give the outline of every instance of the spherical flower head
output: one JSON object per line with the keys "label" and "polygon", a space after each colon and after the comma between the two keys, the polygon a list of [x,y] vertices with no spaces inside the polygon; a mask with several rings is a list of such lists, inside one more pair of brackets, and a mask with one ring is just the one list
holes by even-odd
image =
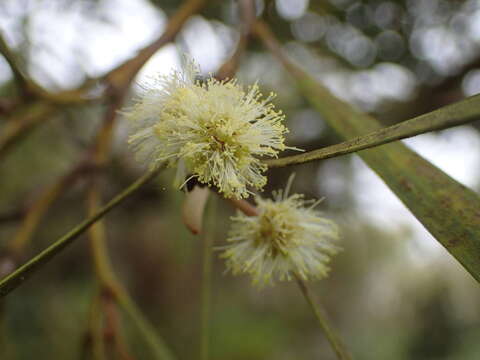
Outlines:
{"label": "spherical flower head", "polygon": [[275,280],[291,280],[293,276],[298,276],[305,280],[312,278],[320,279],[328,275],[330,257],[340,250],[336,243],[339,237],[338,227],[334,222],[323,217],[314,208],[319,202],[305,201],[302,195],[296,194],[289,196],[287,189],[284,193],[280,192],[274,193],[274,200],[256,197],[258,216],[247,216],[241,213],[232,218],[233,223],[227,241],[231,243],[226,246],[221,257],[226,258],[227,267],[235,274],[246,273],[251,275],[255,284],[264,285],[269,283],[273,284]]}
{"label": "spherical flower head", "polygon": [[152,167],[164,163],[177,169],[175,184],[180,187],[186,184],[186,179],[195,178],[202,183],[215,186],[226,197],[240,198],[249,196],[248,186],[261,190],[267,179],[262,175],[267,167],[261,162],[260,157],[276,157],[278,152],[285,149],[284,136],[287,130],[282,124],[285,116],[279,111],[275,111],[272,102],[273,94],[263,99],[256,83],[245,91],[235,80],[219,81],[211,77],[204,81],[195,80],[199,73],[199,69],[193,62],[189,62],[185,73],[174,72],[168,76],[161,76],[156,79],[152,87],[146,88],[144,94],[135,105],[124,113],[134,125],[134,131],[129,140],[140,157],[148,161]]}

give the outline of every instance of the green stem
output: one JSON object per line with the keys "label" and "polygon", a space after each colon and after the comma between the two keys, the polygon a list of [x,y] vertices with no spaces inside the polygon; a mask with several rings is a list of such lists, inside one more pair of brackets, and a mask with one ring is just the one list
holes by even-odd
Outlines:
{"label": "green stem", "polygon": [[73,184],[78,180],[87,168],[86,162],[81,162],[72,169],[66,174],[62,176],[44,190],[40,195],[29,207],[28,211],[22,221],[22,223],[15,235],[13,239],[8,245],[8,250],[16,258],[21,258],[26,246],[29,242],[34,234],[38,226],[54,202]]}
{"label": "green stem", "polygon": [[266,161],[264,162],[270,167],[280,167],[330,158],[374,147],[402,139],[411,137],[428,132],[433,131],[440,130],[460,125],[480,119],[480,94],[450,105],[446,106],[434,111],[400,123],[395,125],[373,131],[365,135],[356,137],[352,139],[338,144],[297,155]]}
{"label": "green stem", "polygon": [[211,202],[210,211],[208,215],[208,220],[203,241],[203,255],[202,278],[202,295],[201,328],[200,360],[206,360],[209,358],[210,332],[211,305],[212,283],[212,272],[213,250],[215,227],[216,203],[216,198],[211,196]]}
{"label": "green stem", "polygon": [[155,359],[173,360],[175,359],[168,347],[158,335],[157,336],[156,330],[144,316],[135,303],[130,297],[127,292],[122,289],[117,289],[115,292],[116,299],[118,303],[129,317],[134,324],[135,324],[147,343],[149,344],[155,355]]}
{"label": "green stem", "polygon": [[310,306],[320,326],[324,333],[332,348],[336,354],[338,359],[343,360],[351,360],[352,358],[341,341],[339,337],[335,332],[328,322],[327,317],[325,311],[321,307],[319,303],[315,302],[312,295],[310,290],[307,286],[305,282],[297,275],[295,274],[296,280],[303,295]]}
{"label": "green stem", "polygon": [[105,349],[103,327],[104,317],[103,319],[102,304],[101,296],[98,292],[94,297],[92,305],[90,322],[92,341],[91,346],[93,360],[107,360]]}
{"label": "green stem", "polygon": [[53,257],[59,253],[75,239],[89,228],[93,224],[135,192],[142,186],[150,181],[160,172],[161,168],[149,171],[119,194],[92,216],[83,221],[40,253],[31,259],[12,273],[0,280],[0,298],[5,296],[18,287],[37,270],[50,261]]}

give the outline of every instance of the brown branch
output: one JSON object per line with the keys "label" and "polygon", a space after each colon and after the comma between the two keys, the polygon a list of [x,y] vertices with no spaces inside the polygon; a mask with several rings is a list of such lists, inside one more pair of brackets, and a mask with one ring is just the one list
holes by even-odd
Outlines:
{"label": "brown branch", "polygon": [[45,119],[54,115],[58,110],[55,106],[49,103],[39,101],[30,104],[14,113],[8,118],[0,133],[0,159],[20,140],[31,130],[37,125]]}
{"label": "brown branch", "polygon": [[76,89],[53,93],[49,92],[31,78],[30,78],[23,72],[18,64],[18,60],[17,57],[8,45],[4,38],[0,35],[0,52],[8,63],[10,67],[18,87],[24,100],[36,99],[61,104],[68,103],[85,102],[85,89],[89,88],[96,79],[88,79],[83,85]]}
{"label": "brown branch", "polygon": [[34,233],[40,222],[43,218],[52,204],[82,176],[98,169],[87,161],[82,161],[76,166],[52,184],[46,187],[28,209],[20,227],[13,239],[7,246],[8,252],[12,254],[16,260],[19,258]]}
{"label": "brown branch", "polygon": [[107,204],[103,206],[92,216],[82,221],[65,234],[52,243],[52,244],[14,271],[0,280],[0,298],[5,296],[19,286],[39,269],[48,263],[58,254],[82,234],[93,224],[103,217],[108,213],[118,206],[139,189],[158,175],[163,168],[159,167],[146,173],[110,200]]}
{"label": "brown branch", "polygon": [[0,98],[0,116],[7,116],[16,110],[19,106],[23,104],[21,98],[17,96],[13,96],[15,97],[4,98]]}
{"label": "brown branch", "polygon": [[139,51],[137,55],[133,58],[128,60],[105,75],[104,79],[114,91],[126,88],[131,82],[135,76],[145,63],[164,45],[174,40],[176,36],[186,21],[194,14],[199,11],[206,2],[205,0],[186,0],[183,4],[171,18],[161,36],[149,45]]}
{"label": "brown branch", "polygon": [[2,263],[9,264],[11,263],[16,264],[21,257],[27,244],[31,239],[41,221],[55,201],[60,197],[74,184],[85,175],[91,174],[92,172],[101,168],[106,164],[103,158],[99,159],[96,155],[100,150],[103,154],[108,147],[109,149],[116,111],[121,102],[114,102],[109,107],[107,111],[105,120],[101,128],[93,145],[85,152],[80,160],[67,172],[53,183],[45,188],[25,212],[25,216],[18,230],[13,239],[7,246],[7,255],[0,263],[0,268]]}
{"label": "brown branch", "polygon": [[244,213],[245,215],[250,216],[258,216],[259,214],[258,209],[253,205],[247,201],[243,199],[238,200],[238,199],[231,198],[227,200],[237,209]]}
{"label": "brown branch", "polygon": [[88,96],[91,86],[99,80],[106,83],[108,91],[104,94],[111,100],[115,98],[123,98],[128,91],[128,87],[135,76],[141,68],[151,56],[163,46],[174,39],[187,19],[204,5],[205,0],[187,0],[183,5],[170,19],[165,30],[159,38],[143,49],[133,58],[128,60],[124,63],[111,71],[100,79],[89,79],[79,88],[58,93],[50,93],[36,85],[30,87],[34,89],[34,97],[39,100],[32,105],[28,106],[19,118],[14,118],[7,122],[6,128],[2,130],[0,137],[0,157],[5,155],[8,150],[23,137],[27,134],[37,125],[58,112],[60,106],[68,104],[72,105],[89,101],[97,100],[100,98],[89,98]]}
{"label": "brown branch", "polygon": [[239,40],[236,49],[232,55],[218,70],[214,76],[219,80],[225,80],[233,77],[239,66],[241,60],[246,50],[248,44],[251,31],[255,18],[255,12],[252,0],[242,0],[240,4],[242,12],[242,23]]}
{"label": "brown branch", "polygon": [[81,348],[79,352],[79,360],[85,360],[90,359],[101,360],[105,359],[105,355],[103,331],[103,310],[101,307],[101,296],[97,288],[89,307],[87,328],[83,335],[83,339],[81,343]]}
{"label": "brown branch", "polygon": [[21,207],[20,208],[2,213],[0,215],[0,223],[4,223],[15,222],[22,220],[26,212],[25,208]]}
{"label": "brown branch", "polygon": [[107,347],[107,354],[117,354],[119,360],[134,360],[133,356],[129,352],[126,342],[121,329],[121,321],[117,302],[115,298],[108,292],[102,294],[102,296],[105,320],[104,338],[106,345],[112,345]]}
{"label": "brown branch", "polygon": [[29,96],[29,89],[28,80],[23,73],[18,65],[18,60],[16,56],[12,50],[11,50],[3,36],[0,35],[0,53],[4,58],[10,67],[19,89],[23,96]]}

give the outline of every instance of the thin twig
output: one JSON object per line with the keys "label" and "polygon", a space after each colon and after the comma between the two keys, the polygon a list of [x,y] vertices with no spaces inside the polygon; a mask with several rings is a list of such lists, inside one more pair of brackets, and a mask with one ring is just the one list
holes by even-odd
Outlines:
{"label": "thin twig", "polygon": [[174,40],[179,31],[181,30],[184,24],[192,15],[196,13],[206,4],[206,0],[186,0],[182,5],[170,19],[165,29],[160,37],[144,48],[140,50],[134,58],[128,60],[108,73],[104,78],[112,89],[121,89],[127,87],[133,79],[135,75],[148,60],[153,55],[163,46]]}
{"label": "thin twig", "polygon": [[126,291],[120,288],[115,289],[115,294],[118,303],[130,318],[144,338],[147,343],[153,350],[157,359],[174,360],[175,358],[165,342],[158,335],[156,330],[145,317],[132,300]]}
{"label": "thin twig", "polygon": [[8,63],[21,93],[23,100],[28,100],[32,98],[42,99],[48,102],[60,104],[90,101],[91,100],[85,97],[85,90],[91,87],[91,86],[97,79],[89,79],[77,89],[62,91],[58,93],[52,93],[48,91],[35,81],[24,73],[18,63],[18,57],[10,48],[3,36],[0,35],[0,52]]}
{"label": "thin twig", "polygon": [[117,96],[123,97],[126,93],[130,84],[138,72],[147,61],[152,56],[163,46],[173,40],[189,17],[198,11],[205,4],[205,0],[187,0],[170,19],[165,30],[160,37],[143,49],[133,58],[128,60],[108,73],[100,79],[89,79],[77,89],[71,90],[56,94],[49,93],[38,86],[33,86],[35,99],[39,100],[34,105],[30,105],[24,116],[18,119],[11,119],[21,121],[8,121],[6,127],[2,130],[0,138],[0,157],[5,155],[18,141],[37,125],[58,112],[62,105],[82,103],[93,100],[88,98],[88,94],[93,84],[100,80],[106,83],[108,90],[99,98],[106,96],[111,99]]}
{"label": "thin twig", "polygon": [[240,4],[242,17],[242,25],[240,29],[240,37],[238,41],[236,49],[232,55],[217,71],[214,77],[219,80],[226,80],[232,78],[236,72],[247,47],[251,30],[255,17],[254,5],[252,0],[242,0]]}
{"label": "thin twig", "polygon": [[[366,135],[357,137],[339,144],[297,155],[284,158],[264,161],[270,167],[279,167],[303,163],[318,160],[330,158],[366,149],[432,131],[439,130],[460,125],[480,119],[480,94],[462,101],[389,127],[372,131]],[[267,47],[291,74],[299,78],[303,78],[305,74],[288,60],[271,30],[264,22],[257,21],[253,28],[256,35],[264,42]]]}
{"label": "thin twig", "polygon": [[19,88],[23,95],[28,95],[28,79],[26,78],[18,65],[18,61],[17,57],[12,50],[11,50],[3,36],[2,37],[0,33],[0,52],[10,67],[11,70]]}
{"label": "thin twig", "polygon": [[0,223],[18,222],[19,221],[23,218],[26,212],[26,211],[24,207],[20,207],[14,210],[8,211],[7,211],[3,213],[0,213]]}
{"label": "thin twig", "polygon": [[[102,325],[102,336],[100,340],[106,349],[106,344],[113,344],[116,350],[120,350],[119,357],[126,359],[131,358],[126,349],[127,345],[123,343],[123,339],[119,329],[120,323],[117,318],[116,308],[117,304],[110,289],[114,287],[117,283],[106,247],[106,234],[104,222],[101,220],[89,227],[89,241],[91,254],[93,258],[94,270],[100,284],[100,290],[103,310],[101,316],[104,319],[105,329]],[[99,167],[105,165],[110,148],[115,120],[115,110],[121,101],[110,103],[102,126],[98,132],[92,156],[92,162]],[[89,217],[97,212],[100,207],[101,201],[98,176],[90,179],[89,187],[87,191],[87,210]],[[112,346],[108,346],[108,353],[113,352]]]}
{"label": "thin twig", "polygon": [[352,359],[350,355],[345,347],[342,343],[339,337],[335,332],[329,323],[325,311],[321,307],[319,303],[314,300],[310,290],[306,284],[301,278],[301,277],[296,274],[295,273],[295,277],[298,284],[301,292],[310,306],[320,326],[332,348],[337,356],[341,360],[350,360]]}
{"label": "thin twig", "polygon": [[369,133],[338,144],[297,155],[271,160],[266,160],[265,163],[270,167],[281,167],[309,162],[319,160],[331,158],[367,149],[432,131],[435,131],[457,126],[480,119],[480,95],[476,95],[459,102],[444,107],[434,111],[394,125],[374,131]]}
{"label": "thin twig", "polygon": [[[132,319],[137,322],[137,327],[142,330],[141,333],[144,337],[147,344],[151,346],[156,358],[161,359],[172,359],[171,353],[163,341],[143,316],[114,272],[106,247],[106,233],[103,221],[100,221],[91,227],[89,231],[90,239],[90,246],[94,261],[94,267],[102,289],[103,293],[109,296],[104,296],[105,300],[105,305],[112,311],[114,311],[113,307],[119,306],[131,314],[133,313]],[[107,161],[112,137],[116,114],[116,109],[120,106],[122,98],[117,97],[115,101],[111,103],[109,108],[106,113],[104,124],[98,134],[95,149],[93,156],[93,162],[98,166],[103,167]],[[88,211],[90,215],[95,214],[100,206],[100,192],[98,179],[92,178],[88,192]],[[126,352],[126,347],[121,336],[120,329],[111,326],[118,325],[118,322],[110,322],[113,339],[121,356],[124,358],[132,357]]]}
{"label": "thin twig", "polygon": [[95,360],[107,360],[106,356],[104,342],[103,326],[104,320],[102,314],[103,314],[102,307],[102,301],[100,291],[94,297],[91,310],[90,317],[90,327],[91,335],[92,355]]}
{"label": "thin twig", "polygon": [[211,197],[209,213],[207,219],[205,234],[203,238],[202,277],[201,326],[200,360],[208,360],[209,356],[210,340],[210,329],[211,307],[212,283],[212,272],[213,250],[214,239],[216,220],[216,197]]}
{"label": "thin twig", "polygon": [[51,245],[9,275],[0,280],[0,297],[3,297],[19,286],[38,269],[45,265],[55,256],[59,253],[67,246],[73,242],[78,236],[82,234],[93,224],[113,209],[122,203],[124,200],[137,191],[144,185],[158,175],[162,168],[158,168],[149,171],[115,197],[92,216],[83,221],[57,240]]}
{"label": "thin twig", "polygon": [[229,198],[228,201],[236,208],[244,213],[245,215],[250,216],[256,216],[259,214],[257,208],[253,205],[247,201],[243,199],[239,199]]}
{"label": "thin twig", "polygon": [[0,159],[24,136],[37,125],[45,119],[54,115],[58,110],[58,108],[49,103],[38,101],[26,106],[11,114],[2,128],[0,135]]}
{"label": "thin twig", "polygon": [[[204,3],[204,0],[188,0],[169,21],[169,24],[161,37],[141,51],[137,57],[128,61],[108,74],[105,79],[110,82],[111,88],[115,91],[110,93],[112,103],[109,109],[107,125],[110,127],[109,131],[113,130],[113,120],[115,117],[116,111],[126,94],[129,85],[134,76],[145,62],[161,47],[173,39],[187,19],[194,13],[199,10]],[[17,129],[17,125],[13,125],[12,132],[2,133],[0,140],[0,156],[6,152],[4,150],[10,147],[19,136],[25,134],[25,128]],[[44,106],[49,110],[56,110],[51,104],[44,104],[40,102],[36,105],[40,110],[44,110]],[[47,114],[40,112],[42,114],[35,118],[35,123],[40,119]],[[108,131],[104,131],[101,136],[109,136]],[[99,146],[106,146],[100,138],[97,144],[104,144]],[[121,87],[119,87],[118,79],[122,79]],[[23,122],[30,123],[31,120]],[[2,295],[0,286],[0,296]],[[48,205],[43,208],[47,209]]]}
{"label": "thin twig", "polygon": [[46,188],[34,202],[30,205],[22,222],[12,241],[8,244],[7,249],[15,258],[19,258],[25,247],[31,238],[40,222],[55,200],[76,182],[80,177],[80,176],[96,169],[93,165],[90,165],[86,162],[81,162],[66,174],[62,176],[54,183]]}
{"label": "thin twig", "polygon": [[105,318],[105,328],[103,334],[103,338],[108,346],[108,354],[116,354],[119,360],[134,360],[133,356],[129,352],[127,344],[121,330],[120,320],[118,310],[118,305],[116,299],[112,296],[113,294],[104,291],[102,296],[103,302],[103,311]]}

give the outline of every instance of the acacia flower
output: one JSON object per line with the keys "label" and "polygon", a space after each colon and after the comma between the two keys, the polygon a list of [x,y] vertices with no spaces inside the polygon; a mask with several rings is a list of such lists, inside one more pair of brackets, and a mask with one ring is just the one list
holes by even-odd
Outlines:
{"label": "acacia flower", "polygon": [[219,81],[212,77],[202,81],[196,79],[199,75],[198,65],[189,61],[185,72],[174,71],[170,75],[156,77],[152,86],[145,87],[144,93],[133,107],[123,113],[133,123],[134,131],[129,140],[140,157],[150,163],[151,168],[163,163],[176,169],[175,185],[182,188],[189,179],[195,178],[201,183],[215,186],[226,197],[243,198],[249,195],[248,185],[259,190],[266,184],[266,179],[262,174],[267,168],[258,157],[276,157],[278,152],[285,149],[284,134],[288,131],[282,123],[284,116],[281,111],[275,111],[274,106],[271,102],[274,94],[262,99],[257,83],[245,90],[235,80]]}
{"label": "acacia flower", "polygon": [[258,216],[247,216],[239,212],[232,219],[232,226],[227,240],[229,243],[220,257],[226,258],[227,267],[233,274],[246,273],[251,274],[254,283],[262,285],[272,283],[276,280],[291,280],[295,274],[306,280],[313,278],[319,279],[328,275],[330,257],[341,249],[335,244],[339,237],[337,225],[332,221],[320,216],[319,212],[314,209],[320,201],[305,200],[301,194],[288,195],[290,180],[285,191],[274,192],[274,200],[266,199],[257,196],[255,200],[257,204]]}

